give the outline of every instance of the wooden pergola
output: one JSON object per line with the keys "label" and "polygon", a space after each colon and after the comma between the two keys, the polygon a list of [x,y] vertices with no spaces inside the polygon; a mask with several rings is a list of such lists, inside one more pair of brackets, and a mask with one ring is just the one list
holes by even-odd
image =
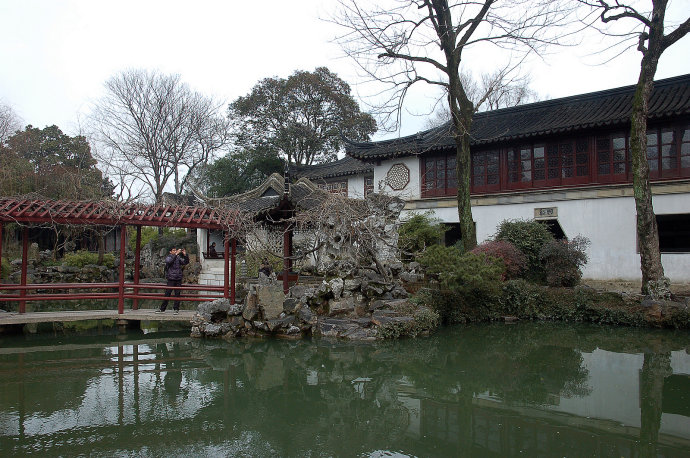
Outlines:
{"label": "wooden pergola", "polygon": [[[238,216],[235,211],[228,211],[218,208],[186,206],[123,204],[107,201],[77,201],[0,198],[0,263],[2,258],[2,236],[5,223],[18,223],[24,226],[22,232],[22,259],[20,284],[0,284],[0,291],[15,291],[19,293],[0,296],[1,301],[19,301],[19,313],[25,313],[25,301],[52,300],[100,299],[118,299],[118,314],[124,313],[124,299],[133,299],[133,309],[138,309],[138,299],[163,299],[163,294],[141,293],[140,289],[177,289],[218,292],[224,295],[184,296],[180,300],[205,301],[222,297],[228,298],[232,304],[235,300],[236,239],[229,237],[229,229],[236,225]],[[97,283],[27,284],[28,230],[30,225],[51,224],[120,227],[120,241],[119,274],[117,283]],[[141,226],[212,229],[224,231],[224,286],[196,285],[184,285],[178,288],[171,288],[161,284],[139,284],[140,268]],[[136,227],[136,241],[133,283],[125,283],[125,254],[127,225]],[[117,293],[57,293],[27,294],[30,290],[95,289],[117,289]]]}

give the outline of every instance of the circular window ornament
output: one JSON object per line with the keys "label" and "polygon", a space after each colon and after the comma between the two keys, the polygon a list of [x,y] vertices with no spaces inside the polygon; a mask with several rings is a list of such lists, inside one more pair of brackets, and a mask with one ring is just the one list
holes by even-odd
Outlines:
{"label": "circular window ornament", "polygon": [[394,190],[398,191],[404,189],[410,181],[410,172],[409,168],[405,165],[401,163],[396,164],[392,165],[387,174],[386,179],[386,183]]}

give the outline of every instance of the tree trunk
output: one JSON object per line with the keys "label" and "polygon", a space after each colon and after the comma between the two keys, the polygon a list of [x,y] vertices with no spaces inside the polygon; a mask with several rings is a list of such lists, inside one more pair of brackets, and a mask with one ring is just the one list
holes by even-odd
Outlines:
{"label": "tree trunk", "polygon": [[[659,33],[663,34],[663,14],[661,20],[662,27],[652,27],[647,49],[642,49],[643,55],[640,72],[633,101],[631,117],[630,151],[632,160],[633,186],[637,217],[637,231],[641,263],[642,283],[642,294],[654,293],[650,289],[650,282],[657,284],[664,278],[664,271],[661,261],[657,223],[652,201],[652,194],[649,178],[649,165],[647,161],[647,132],[648,105],[659,58],[662,52],[661,41]],[[655,15],[655,21],[659,21],[659,16]]]}
{"label": "tree trunk", "polygon": [[670,362],[671,358],[670,352],[659,353],[644,353],[644,360],[639,379],[640,387],[640,447],[640,457],[657,457],[657,452],[659,431],[661,423],[664,379],[673,373]]}
{"label": "tree trunk", "polygon": [[[457,204],[461,234],[464,251],[468,252],[477,246],[477,240],[476,231],[472,215],[470,194],[471,186],[471,169],[470,136],[474,107],[465,95],[460,84],[458,75],[457,82],[451,82],[449,100],[451,111],[451,118],[455,127],[456,158]],[[457,100],[463,100],[460,104]]]}
{"label": "tree trunk", "polygon": [[458,188],[457,193],[457,203],[459,218],[462,241],[465,253],[470,251],[477,246],[477,240],[476,231],[472,215],[470,194],[471,184],[471,161],[469,139],[469,133],[466,132],[461,135],[459,134],[455,137],[457,153],[456,166],[456,172]]}
{"label": "tree trunk", "polygon": [[97,264],[99,265],[103,265],[104,261],[105,247],[105,243],[104,236],[102,233],[98,233],[97,236],[98,251],[98,255]]}

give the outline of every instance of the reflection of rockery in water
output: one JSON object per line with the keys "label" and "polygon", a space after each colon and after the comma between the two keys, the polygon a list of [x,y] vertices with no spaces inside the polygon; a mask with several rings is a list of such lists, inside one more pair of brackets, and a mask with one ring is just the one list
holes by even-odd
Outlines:
{"label": "reflection of rockery in water", "polygon": [[[186,338],[160,338],[109,344],[72,345],[64,354],[58,348],[0,348],[0,363],[6,368],[9,360],[16,361],[17,370],[0,372],[3,389],[0,399],[0,450],[21,453],[28,451],[67,455],[145,449],[151,453],[180,451],[184,440],[215,446],[215,450],[227,451],[224,441],[248,442],[271,455],[299,455],[314,449],[335,456],[369,452],[387,446],[415,456],[485,454],[492,452],[502,455],[636,455],[642,436],[642,446],[670,457],[690,446],[690,401],[677,393],[690,376],[690,356],[667,345],[647,354],[636,353],[644,347],[626,343],[627,353],[590,348],[601,344],[600,333],[574,338],[559,326],[503,326],[469,327],[425,339],[362,345],[323,340],[286,342],[274,341],[248,342],[191,341]],[[56,387],[55,374],[61,374],[61,382]]]}

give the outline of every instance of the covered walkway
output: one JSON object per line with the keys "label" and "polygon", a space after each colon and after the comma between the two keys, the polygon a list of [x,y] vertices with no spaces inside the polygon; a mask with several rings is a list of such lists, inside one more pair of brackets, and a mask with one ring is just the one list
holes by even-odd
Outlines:
{"label": "covered walkway", "polygon": [[[224,285],[219,287],[196,284],[186,284],[177,289],[199,291],[199,295],[184,295],[179,299],[189,301],[206,301],[224,297],[235,303],[235,278],[236,240],[229,235],[237,223],[238,215],[236,211],[219,208],[184,206],[123,204],[113,201],[89,201],[41,200],[2,198],[0,202],[0,263],[2,258],[2,236],[5,223],[19,223],[22,227],[22,258],[20,284],[0,283],[0,301],[19,302],[19,314],[26,313],[26,301],[118,299],[117,313],[123,316],[125,299],[132,299],[132,310],[137,310],[139,299],[163,299],[163,293],[152,293],[145,290],[168,288],[163,284],[140,284],[141,226],[181,228],[200,228],[224,231]],[[51,284],[27,284],[28,248],[28,230],[31,225],[50,225],[54,224],[68,225],[120,227],[120,245],[117,283],[73,283]],[[126,230],[128,226],[136,227],[136,241],[133,283],[124,282],[125,270]],[[114,292],[72,292],[76,290],[111,290]],[[70,292],[54,292],[65,289]]]}

